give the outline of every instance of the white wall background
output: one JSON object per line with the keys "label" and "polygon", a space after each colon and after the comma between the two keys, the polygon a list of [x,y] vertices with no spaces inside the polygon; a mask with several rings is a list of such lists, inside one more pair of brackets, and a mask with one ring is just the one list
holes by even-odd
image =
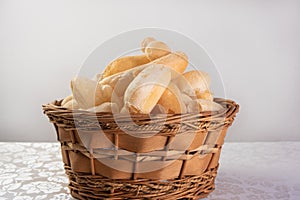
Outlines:
{"label": "white wall background", "polygon": [[96,0],[25,0],[0,0],[0,137],[0,141],[55,141],[56,137],[54,131],[47,118],[42,114],[41,105],[56,99],[62,98],[70,93],[69,86],[70,79],[75,76],[80,66],[88,55],[100,44],[107,39],[124,31],[145,27],[157,27],[175,30],[185,34],[204,46],[219,68],[224,81],[227,96],[237,101],[241,106],[240,112],[227,137],[227,141],[259,141],[300,140],[299,122],[300,102],[299,86],[300,82],[300,0],[236,0],[218,1],[214,0],[206,1],[192,0],[188,1],[162,0],[141,1],[135,0],[120,1],[112,0],[108,1]]}

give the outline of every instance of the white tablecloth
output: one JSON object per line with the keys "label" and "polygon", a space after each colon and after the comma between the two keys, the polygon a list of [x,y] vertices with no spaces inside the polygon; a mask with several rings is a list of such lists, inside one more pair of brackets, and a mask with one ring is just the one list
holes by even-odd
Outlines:
{"label": "white tablecloth", "polygon": [[[219,170],[216,181],[216,190],[206,200],[240,200],[284,199],[289,199],[296,200],[300,199],[300,142],[273,142],[271,143],[228,143],[224,144],[222,151]],[[68,200],[72,199],[67,188],[68,179],[64,172],[58,143],[0,143],[0,200],[38,200],[42,199],[53,200]]]}

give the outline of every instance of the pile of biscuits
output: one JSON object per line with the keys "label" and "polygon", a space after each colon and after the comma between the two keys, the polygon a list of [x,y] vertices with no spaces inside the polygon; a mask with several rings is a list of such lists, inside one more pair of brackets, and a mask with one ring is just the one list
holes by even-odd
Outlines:
{"label": "pile of biscuits", "polygon": [[61,106],[68,109],[80,109],[95,112],[123,113],[160,114],[169,114],[186,113],[208,111],[217,111],[223,109],[221,105],[214,102],[212,93],[210,89],[210,78],[208,74],[199,70],[185,71],[188,65],[188,59],[186,54],[180,51],[172,52],[168,45],[151,37],[144,39],[141,44],[141,48],[142,54],[138,55],[121,57],[114,60],[105,68],[102,74],[98,74],[93,80],[85,77],[75,77],[71,82],[72,95],[68,96],[62,101]]}

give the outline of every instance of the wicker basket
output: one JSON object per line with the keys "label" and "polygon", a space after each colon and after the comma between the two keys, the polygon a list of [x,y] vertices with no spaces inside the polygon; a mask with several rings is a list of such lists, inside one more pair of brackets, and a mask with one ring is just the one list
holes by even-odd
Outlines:
{"label": "wicker basket", "polygon": [[221,149],[227,129],[232,123],[239,107],[235,102],[218,98],[214,100],[224,106],[224,110],[213,112],[159,115],[131,115],[104,113],[94,113],[78,110],[68,110],[60,106],[61,100],[43,106],[43,110],[55,127],[58,139],[61,144],[62,156],[66,172],[70,181],[69,188],[73,197],[80,199],[197,199],[206,197],[214,188],[214,181],[216,176]]}

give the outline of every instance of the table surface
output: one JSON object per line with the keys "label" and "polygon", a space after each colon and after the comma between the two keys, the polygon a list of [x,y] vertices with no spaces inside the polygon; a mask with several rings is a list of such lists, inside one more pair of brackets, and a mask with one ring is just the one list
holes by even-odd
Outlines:
{"label": "table surface", "polygon": [[[276,199],[300,199],[300,161],[299,157],[300,149],[300,142],[269,142],[267,143],[228,143],[224,144],[222,151],[219,170],[216,181],[216,190],[205,200],[217,200]],[[70,195],[67,187],[68,179],[64,172],[58,143],[10,143],[0,142],[0,200],[38,200],[42,199],[53,200],[69,200],[73,199]]]}

